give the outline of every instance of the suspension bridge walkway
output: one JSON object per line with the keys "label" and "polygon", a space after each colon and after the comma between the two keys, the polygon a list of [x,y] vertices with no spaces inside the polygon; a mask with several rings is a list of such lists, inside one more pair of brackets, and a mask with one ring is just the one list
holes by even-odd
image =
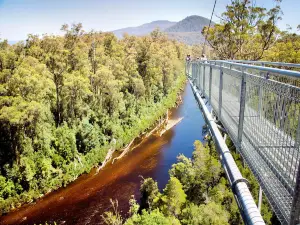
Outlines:
{"label": "suspension bridge walkway", "polygon": [[[217,60],[201,61],[187,62],[187,74],[194,93],[218,148],[223,166],[233,190],[243,218],[246,224],[264,224],[259,211],[263,191],[273,210],[282,224],[300,224],[300,172],[299,168],[300,152],[300,84],[300,64],[280,63],[256,61],[227,61]],[[245,162],[257,179],[260,185],[259,208],[255,203],[247,186],[247,180],[242,177],[226,145],[222,134],[224,130],[229,135]]]}

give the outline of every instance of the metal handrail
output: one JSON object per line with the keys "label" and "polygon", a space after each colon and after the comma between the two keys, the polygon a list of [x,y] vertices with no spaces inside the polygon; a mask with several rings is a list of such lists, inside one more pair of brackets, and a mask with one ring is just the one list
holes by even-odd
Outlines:
{"label": "metal handrail", "polygon": [[244,60],[227,60],[227,61],[239,63],[255,64],[258,65],[269,65],[283,67],[289,67],[300,68],[300,64],[289,63],[279,62],[260,61]]}
{"label": "metal handrail", "polygon": [[[283,69],[274,68],[261,66],[251,65],[239,63],[223,60],[208,60],[204,62],[207,63],[219,63],[231,65],[236,66],[240,66],[238,67],[244,68],[255,69],[268,72],[273,73],[279,74],[292,77],[300,78],[300,72],[296,71],[287,70]],[[299,65],[297,64],[296,64],[294,65]]]}
{"label": "metal handrail", "polygon": [[247,180],[243,177],[228,148],[218,128],[205,103],[190,78],[189,80],[190,84],[195,95],[196,99],[201,107],[206,121],[213,136],[214,136],[215,142],[220,152],[221,157],[222,161],[222,165],[226,172],[227,178],[228,178],[233,190],[236,195],[240,211],[241,211],[243,219],[245,220],[245,224],[252,225],[266,225],[257,207],[249,189],[247,185]]}

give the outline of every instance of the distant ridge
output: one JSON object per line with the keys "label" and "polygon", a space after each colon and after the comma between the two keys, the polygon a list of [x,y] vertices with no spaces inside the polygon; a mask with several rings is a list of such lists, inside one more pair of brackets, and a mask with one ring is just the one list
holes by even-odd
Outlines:
{"label": "distant ridge", "polygon": [[123,34],[126,33],[131,35],[135,35],[139,36],[146,35],[152,32],[154,29],[159,28],[160,30],[164,30],[176,24],[176,22],[172,22],[167,20],[159,20],[144,24],[140,26],[134,27],[129,27],[116,30],[112,31],[118,38],[122,38]]}
{"label": "distant ridge", "polygon": [[[208,26],[210,20],[206,18],[201,16],[194,15],[192,16],[186,17],[186,18],[180,21],[174,25],[170,27],[165,29],[165,32],[201,32],[205,26]],[[212,21],[212,25],[214,24]]]}
{"label": "distant ridge", "polygon": [[[140,36],[150,34],[154,29],[158,28],[162,31],[166,33],[170,39],[173,39],[184,43],[189,45],[200,44],[204,42],[204,38],[201,32],[206,25],[207,27],[209,23],[209,19],[201,16],[193,15],[188,17],[178,22],[173,22],[166,20],[159,20],[144,24],[140,26],[134,27],[129,27],[116,30],[112,31],[118,38],[122,38],[123,34],[128,33],[129,35],[133,35]],[[212,26],[215,24],[212,22]]]}
{"label": "distant ridge", "polygon": [[[202,34],[201,33],[204,27],[209,25],[210,20],[206,18],[201,16],[193,15],[194,16],[189,16],[170,27],[166,29],[165,30],[165,31],[168,35],[169,38],[182,42],[189,45],[201,44],[204,42],[204,38]],[[212,26],[216,23],[212,22],[211,25]]]}

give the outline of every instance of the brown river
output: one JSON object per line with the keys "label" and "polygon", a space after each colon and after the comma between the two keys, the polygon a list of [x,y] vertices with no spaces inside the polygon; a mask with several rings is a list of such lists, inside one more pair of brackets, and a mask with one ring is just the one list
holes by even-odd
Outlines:
{"label": "brown river", "polygon": [[16,225],[20,224],[24,225],[52,223],[55,221],[58,225],[63,224],[82,224],[87,225],[102,224],[102,220],[101,215],[111,208],[110,199],[117,199],[119,204],[119,209],[125,218],[129,207],[128,201],[133,194],[139,201],[139,188],[142,178],[151,177],[157,181],[161,190],[169,179],[168,171],[176,161],[176,157],[181,153],[191,158],[193,147],[194,140],[203,140],[202,129],[204,122],[202,115],[195,100],[190,86],[187,84],[182,95],[183,103],[177,108],[172,110],[171,119],[184,118],[181,122],[163,134],[161,137],[152,135],[142,142],[143,143],[113,164],[109,163],[96,175],[94,169],[88,174],[82,175],[74,182],[70,184],[65,188],[61,188],[45,196],[36,202],[26,205],[15,211],[0,217],[0,225]]}

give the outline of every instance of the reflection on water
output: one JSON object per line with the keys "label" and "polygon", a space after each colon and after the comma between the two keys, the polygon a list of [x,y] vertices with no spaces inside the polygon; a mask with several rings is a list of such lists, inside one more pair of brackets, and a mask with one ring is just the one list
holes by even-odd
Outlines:
{"label": "reflection on water", "polygon": [[197,105],[190,87],[186,86],[183,96],[183,102],[180,106],[172,112],[172,118],[185,117],[179,124],[168,131],[161,137],[150,136],[147,140],[133,151],[129,153],[123,158],[111,165],[108,165],[96,175],[94,170],[89,174],[81,176],[77,181],[71,184],[66,188],[62,188],[55,192],[48,195],[40,200],[35,204],[24,206],[20,210],[13,212],[8,215],[0,217],[0,224],[36,224],[55,221],[59,224],[101,224],[101,214],[110,209],[110,199],[118,199],[119,207],[125,217],[129,207],[128,202],[131,195],[135,195],[137,200],[140,198],[139,193],[139,188],[142,177],[152,177],[159,182],[159,188],[162,189],[165,185],[169,178],[168,171],[176,160],[177,157],[181,152],[190,158],[193,150],[193,142],[197,139],[202,141],[202,128],[204,121]]}

